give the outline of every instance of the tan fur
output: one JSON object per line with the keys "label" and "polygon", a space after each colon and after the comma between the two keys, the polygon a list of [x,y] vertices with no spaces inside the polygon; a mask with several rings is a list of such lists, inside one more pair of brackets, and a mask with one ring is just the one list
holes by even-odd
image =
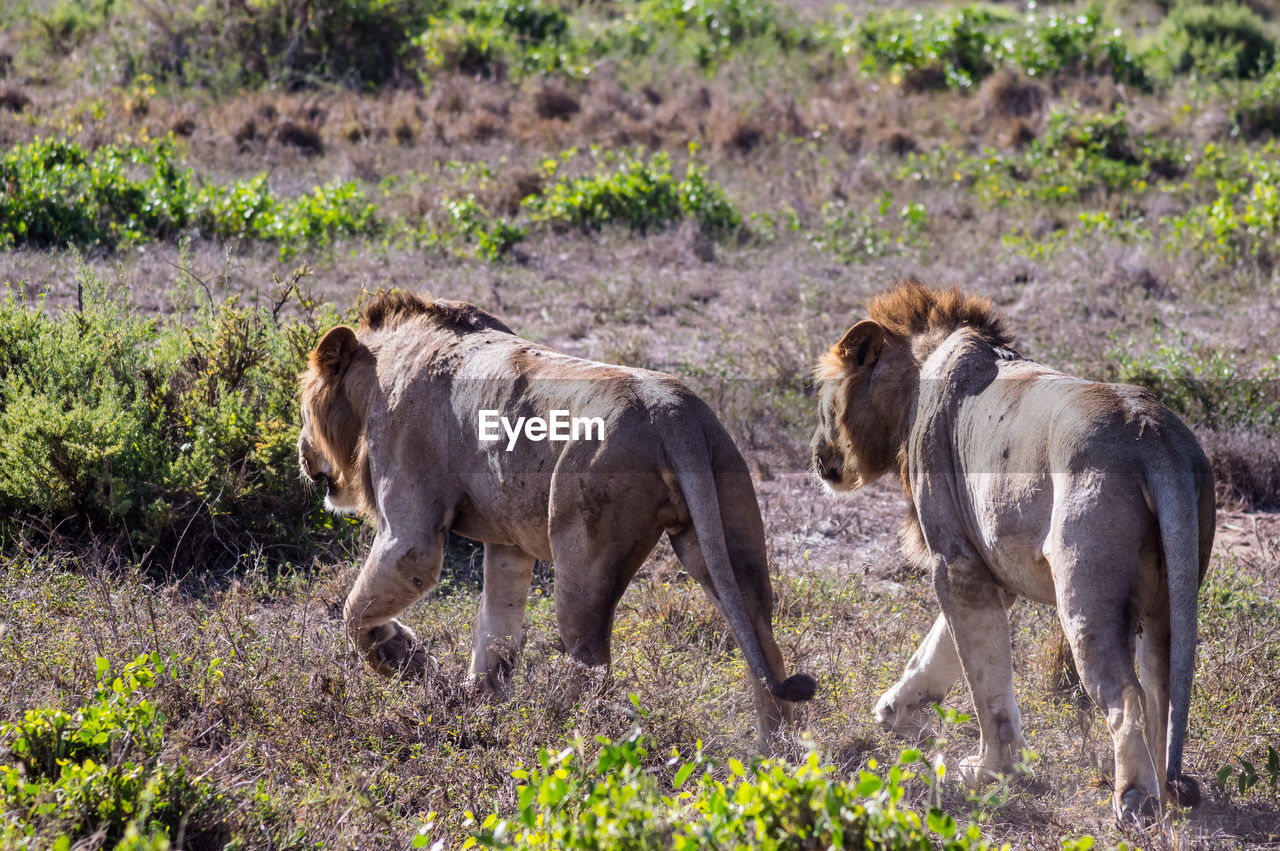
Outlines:
{"label": "tan fur", "polygon": [[[896,466],[912,505],[901,536],[909,556],[930,570],[943,613],[875,713],[884,726],[907,736],[926,735],[931,703],[941,700],[963,671],[973,694],[982,736],[979,755],[963,762],[965,778],[975,782],[1012,770],[1024,740],[1013,692],[1007,607],[1018,595],[1056,605],[1086,688],[1107,717],[1116,751],[1115,812],[1128,820],[1152,811],[1169,793],[1186,805],[1198,801],[1198,788],[1181,765],[1196,640],[1196,596],[1207,565],[1214,529],[1213,474],[1192,433],[1144,389],[1082,381],[1018,357],[1002,318],[986,300],[906,281],[873,301],[868,319],[854,325],[817,365],[821,404],[812,446],[814,469],[831,490],[854,490]],[[1136,642],[1142,684],[1134,671]]]}
{"label": "tan fur", "polygon": [[[361,513],[378,528],[370,554],[343,608],[349,634],[371,665],[384,674],[422,674],[428,663],[411,630],[393,619],[439,580],[445,534],[450,531],[485,543],[484,588],[477,621],[470,676],[481,689],[504,694],[523,634],[523,616],[535,559],[555,560],[555,602],[562,643],[573,658],[587,666],[609,665],[613,611],[625,587],[664,531],[681,561],[722,610],[748,662],[761,749],[770,749],[794,702],[812,696],[813,680],[802,675],[787,677],[771,628],[772,597],[759,510],[747,466],[714,415],[692,392],[670,376],[576,359],[520,339],[499,320],[473,305],[394,293],[377,296],[364,309],[358,333],[341,325],[323,337],[302,380],[303,427],[299,441],[300,466],[307,479],[327,484],[329,509]],[[479,440],[479,411],[498,410],[503,416],[547,416],[556,409],[603,420],[605,437],[562,442],[519,440],[509,452],[505,433],[496,443]]]}

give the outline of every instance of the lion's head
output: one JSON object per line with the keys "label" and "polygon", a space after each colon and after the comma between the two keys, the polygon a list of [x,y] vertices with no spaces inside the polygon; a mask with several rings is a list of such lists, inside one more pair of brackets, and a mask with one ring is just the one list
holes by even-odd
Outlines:
{"label": "lion's head", "polygon": [[374,377],[370,369],[353,369],[353,365],[374,363],[375,354],[363,341],[380,331],[394,329],[415,320],[454,335],[490,330],[511,331],[504,323],[474,305],[457,301],[424,299],[401,290],[375,295],[362,309],[358,331],[342,324],[329,330],[310,354],[308,368],[301,377],[301,429],[298,442],[300,471],[306,482],[327,487],[326,508],[336,513],[359,513],[373,519],[374,497],[369,474],[365,436],[368,416],[379,416],[378,411],[366,411]]}
{"label": "lion's head", "polygon": [[351,364],[361,350],[355,331],[346,325],[336,327],[327,332],[309,358],[309,367],[302,377],[301,404],[301,427],[298,445],[300,470],[304,479],[314,484],[323,484],[327,489],[325,507],[336,513],[363,512],[371,503],[366,480],[363,414],[351,403],[351,396],[344,387]]}
{"label": "lion's head", "polygon": [[828,489],[848,492],[868,484],[899,464],[900,451],[906,440],[910,413],[918,391],[919,366],[944,338],[960,327],[969,327],[993,345],[1004,347],[1013,344],[1002,317],[985,298],[965,295],[956,290],[932,290],[910,278],[872,300],[868,318],[857,323],[823,356],[814,373],[819,389],[819,422],[811,441],[813,469]]}

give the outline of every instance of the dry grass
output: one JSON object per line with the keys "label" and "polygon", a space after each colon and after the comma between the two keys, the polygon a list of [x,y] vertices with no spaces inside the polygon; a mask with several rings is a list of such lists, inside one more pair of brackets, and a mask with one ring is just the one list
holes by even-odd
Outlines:
{"label": "dry grass", "polygon": [[[585,82],[487,81],[443,75],[427,90],[247,92],[218,99],[191,93],[140,95],[75,77],[6,77],[0,101],[0,146],[54,133],[91,145],[177,134],[182,155],[202,174],[224,182],[269,171],[273,190],[293,195],[336,177],[360,181],[385,212],[434,222],[443,198],[466,190],[504,216],[543,184],[539,164],[569,147],[642,145],[684,156],[690,141],[756,232],[740,242],[713,244],[687,225],[638,239],[620,231],[531,235],[514,262],[497,264],[394,244],[348,243],[306,254],[316,295],[345,308],[363,288],[400,287],[475,301],[496,312],[522,334],[583,356],[668,370],[693,382],[734,434],[757,477],[778,594],[777,632],[792,669],[818,673],[823,691],[798,714],[801,733],[844,772],[894,757],[901,745],[884,737],[869,717],[876,698],[897,676],[936,611],[929,589],[900,562],[894,538],[903,497],[887,482],[845,501],[826,500],[803,474],[814,404],[802,385],[815,356],[862,314],[872,294],[903,274],[987,293],[1009,314],[1022,353],[1067,370],[1102,376],[1112,347],[1171,327],[1254,366],[1274,356],[1280,289],[1276,270],[1248,262],[1227,270],[1191,264],[1151,243],[1102,238],[1038,256],[1006,248],[1002,238],[1018,227],[1050,236],[1076,209],[985,204],[962,184],[935,186],[902,173],[910,151],[1016,149],[1041,136],[1054,107],[1098,111],[1123,102],[1133,125],[1175,141],[1231,140],[1221,105],[1183,87],[1151,97],[1099,80],[1041,82],[998,73],[972,94],[939,91],[931,80],[868,80],[843,67],[812,75],[780,68],[770,77],[740,57],[711,75],[657,66],[622,80],[605,66]],[[513,699],[502,706],[475,700],[461,687],[479,580],[460,550],[442,592],[409,612],[409,622],[429,641],[440,670],[424,684],[378,680],[345,646],[339,612],[359,553],[288,571],[252,563],[231,575],[165,579],[135,574],[109,556],[17,550],[0,562],[0,721],[35,706],[72,705],[90,689],[96,655],[121,663],[151,649],[179,654],[179,674],[159,688],[172,755],[185,754],[228,796],[226,823],[252,847],[403,845],[433,810],[442,836],[460,837],[465,812],[510,811],[516,798],[510,769],[576,734],[615,736],[630,725],[632,692],[648,711],[657,755],[701,741],[716,758],[747,757],[753,737],[738,653],[701,594],[662,549],[647,564],[620,607],[614,677],[583,697],[568,694],[543,571],[529,611],[529,634]],[[1264,784],[1243,796],[1211,784],[1217,769],[1279,745],[1280,522],[1274,514],[1280,464],[1275,435],[1231,431],[1201,435],[1221,478],[1219,544],[1204,597],[1202,642],[1187,761],[1206,789],[1206,805],[1146,834],[1122,833],[1109,818],[1110,744],[1100,715],[1060,676],[1065,660],[1052,657],[1053,612],[1033,605],[1014,609],[1015,669],[1035,771],[988,811],[991,834],[1019,848],[1058,848],[1062,837],[1083,832],[1148,848],[1247,848],[1280,842],[1280,800]],[[909,202],[928,208],[924,240],[845,261],[812,245],[828,204],[871,210],[890,192],[893,218]],[[214,294],[269,298],[272,278],[298,265],[269,246],[193,244],[193,267]],[[132,282],[134,298],[148,311],[167,312],[179,249],[162,244],[84,258],[106,278]],[[47,296],[50,311],[76,302],[72,253],[22,250],[0,253],[0,279]],[[1100,198],[1097,205],[1159,216],[1171,198]],[[954,731],[946,755],[959,758],[977,745],[973,723]],[[491,168],[487,183],[465,183],[459,164]],[[970,811],[962,791],[948,787],[946,805],[959,815]],[[800,3],[806,15],[825,15],[825,0]],[[224,660],[221,680],[208,673],[211,659]]]}
{"label": "dry grass", "polygon": [[[281,573],[252,565],[231,577],[160,581],[88,559],[43,553],[8,559],[0,579],[0,678],[8,684],[2,712],[9,718],[32,706],[72,706],[91,687],[97,655],[119,666],[141,652],[178,653],[177,675],[163,679],[155,695],[167,717],[167,753],[184,756],[228,797],[222,817],[233,833],[263,847],[293,847],[305,839],[337,847],[400,845],[435,811],[439,836],[462,837],[464,812],[510,811],[515,799],[509,770],[575,735],[617,737],[632,723],[631,694],[646,708],[657,754],[693,751],[698,739],[715,758],[748,757],[752,746],[752,714],[741,683],[742,665],[722,622],[665,548],[654,555],[623,599],[615,636],[615,673],[578,696],[565,689],[573,674],[557,646],[546,575],[540,574],[530,606],[528,637],[511,701],[498,705],[473,698],[462,686],[479,581],[468,551],[455,549],[442,591],[409,612],[409,622],[429,646],[439,670],[423,683],[379,679],[346,647],[339,604],[355,571],[350,561]],[[1018,780],[986,808],[992,835],[1021,847],[1056,847],[1059,838],[1084,831],[1153,848],[1255,847],[1280,833],[1280,806],[1263,790],[1241,797],[1212,787],[1215,770],[1272,742],[1280,720],[1271,683],[1259,673],[1278,662],[1270,636],[1280,625],[1274,558],[1280,550],[1280,522],[1261,517],[1250,539],[1229,534],[1211,568],[1188,756],[1191,769],[1207,782],[1204,807],[1140,835],[1118,832],[1109,815],[1110,743],[1100,716],[1078,693],[1057,688],[1040,649],[1053,628],[1051,610],[1021,605],[1013,611],[1019,698],[1034,759],[1031,778]],[[893,758],[900,746],[875,728],[869,712],[877,694],[892,682],[935,612],[927,586],[902,572],[881,520],[884,497],[873,492],[833,508],[793,473],[762,486],[766,499],[785,491],[792,505],[770,511],[779,640],[793,667],[820,674],[821,694],[798,713],[799,734],[845,772]],[[953,760],[977,745],[972,721],[953,731],[945,755]],[[961,790],[947,786],[946,803],[961,816],[969,810]],[[1230,515],[1225,522],[1233,528],[1249,515]],[[964,710],[963,691],[947,703]]]}

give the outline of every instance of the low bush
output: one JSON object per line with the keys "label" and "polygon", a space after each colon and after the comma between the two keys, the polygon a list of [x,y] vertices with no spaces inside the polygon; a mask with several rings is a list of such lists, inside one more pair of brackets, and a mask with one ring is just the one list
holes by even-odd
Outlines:
{"label": "low bush", "polygon": [[[76,531],[108,538],[146,564],[216,566],[264,550],[276,560],[304,560],[334,526],[297,480],[296,442],[299,424],[295,382],[320,331],[337,317],[320,314],[298,288],[301,270],[280,288],[275,308],[243,306],[235,296],[220,304],[207,303],[167,323],[140,316],[125,297],[82,270],[83,306],[55,316],[8,291],[0,305],[0,434],[0,506],[7,520],[0,528],[0,542],[8,543],[32,522],[65,538]],[[296,318],[283,318],[286,301],[295,302]]]}
{"label": "low bush", "polygon": [[1233,121],[1247,139],[1255,139],[1280,135],[1280,65],[1276,65],[1268,74],[1257,81],[1243,84],[1234,99],[1232,110]]}
{"label": "low bush", "polygon": [[1233,2],[1213,3],[1186,2],[1178,4],[1164,21],[1158,34],[1159,41],[1163,46],[1167,71],[1178,74],[1192,73],[1203,78],[1223,78],[1240,79],[1263,76],[1275,65],[1277,47],[1264,22],[1251,9]]}
{"label": "low bush", "polygon": [[556,176],[564,164],[576,155],[576,150],[566,152],[559,161],[549,159],[544,165],[549,184],[542,193],[525,199],[523,203],[534,221],[596,229],[610,223],[625,224],[636,232],[645,233],[686,217],[692,218],[709,234],[724,235],[741,226],[741,217],[718,185],[707,179],[705,170],[695,162],[690,162],[681,181],[674,178],[670,156],[661,152],[645,160],[637,152],[618,154],[592,149],[596,164],[593,172],[580,176]]}
{"label": "low bush", "polygon": [[860,51],[865,71],[886,71],[905,77],[917,87],[971,88],[998,68],[1017,69],[1031,76],[1102,73],[1127,83],[1144,86],[1150,82],[1143,60],[1117,30],[1106,25],[1095,8],[1079,14],[1029,12],[1022,18],[986,6],[972,5],[953,10],[928,13],[889,12],[846,23],[845,48]]}
{"label": "low bush", "polygon": [[1270,150],[1227,158],[1217,147],[1210,147],[1197,173],[1214,187],[1210,202],[1193,206],[1186,213],[1161,220],[1174,234],[1166,245],[1170,251],[1192,250],[1224,267],[1234,266],[1247,258],[1265,268],[1270,268],[1280,259],[1276,247],[1280,231],[1280,191],[1277,187],[1277,178],[1280,174],[1280,162]]}
{"label": "low bush", "polygon": [[118,676],[113,674],[106,659],[99,657],[97,688],[83,705],[71,711],[48,708],[27,711],[20,719],[0,726],[0,738],[8,749],[0,764],[0,800],[4,808],[0,839],[9,849],[68,848],[74,843],[92,843],[93,847],[165,850],[171,841],[214,848],[229,839],[218,820],[221,797],[205,783],[188,775],[184,762],[162,762],[165,717],[144,693],[165,675],[166,665],[158,652],[129,663]]}
{"label": "low bush", "polygon": [[789,18],[783,7],[763,0],[647,0],[627,8],[621,20],[615,22],[597,39],[596,52],[600,56],[619,51],[633,55],[651,55],[666,49],[693,59],[699,67],[710,70],[733,54],[747,50],[756,51],[765,43],[784,50],[815,47],[819,42],[816,34]]}
{"label": "low bush", "polygon": [[1276,428],[1280,423],[1280,359],[1258,370],[1247,371],[1238,364],[1234,354],[1190,343],[1184,335],[1176,334],[1168,338],[1157,334],[1146,353],[1133,354],[1129,346],[1112,348],[1108,353],[1117,380],[1150,388],[1168,406],[1191,424],[1208,428],[1244,427]]}
{"label": "low bush", "polygon": [[[908,851],[983,849],[991,847],[975,824],[962,829],[954,817],[935,806],[920,814],[905,804],[906,786],[918,768],[932,782],[935,773],[920,751],[908,750],[883,776],[866,770],[847,780],[812,753],[798,766],[764,759],[747,766],[730,759],[727,775],[699,753],[694,760],[682,763],[678,752],[663,761],[648,753],[648,738],[637,728],[616,741],[598,737],[599,753],[592,759],[581,739],[558,753],[540,750],[537,767],[512,772],[518,782],[516,814],[505,818],[491,814],[462,847],[598,849],[623,847],[637,849],[753,848],[778,850],[820,848],[890,848]],[[417,848],[430,842],[429,829],[414,839]],[[670,781],[661,778],[671,769]]]}
{"label": "low bush", "polygon": [[[328,81],[361,88],[414,79],[418,56],[411,37],[422,30],[441,3],[436,0],[258,0],[252,3],[228,4],[203,1],[191,4],[169,2],[128,5],[116,43],[125,68],[135,74],[144,72],[162,81],[228,90],[241,86],[272,84],[293,88]],[[147,38],[137,39],[139,30],[146,32]]]}
{"label": "low bush", "polygon": [[167,237],[189,225],[194,198],[191,173],[176,164],[171,146],[161,141],[148,148],[105,146],[91,153],[76,144],[48,137],[11,147],[0,161],[0,249],[17,245],[50,246],[112,244]]}
{"label": "low bush", "polygon": [[887,255],[908,246],[921,244],[926,240],[929,218],[927,207],[920,202],[908,202],[895,208],[892,193],[885,191],[876,203],[864,209],[851,207],[842,202],[830,202],[824,205],[821,212],[823,223],[821,231],[811,236],[811,241],[818,247],[830,251],[844,263],[851,264],[864,259]]}
{"label": "low bush", "polygon": [[432,17],[427,28],[413,40],[421,50],[429,73],[439,70],[461,71],[468,74],[495,78],[504,76],[510,68],[524,72],[567,71],[571,64],[585,62],[586,46],[578,42],[568,43],[569,18],[559,5],[541,0],[522,2],[515,0],[474,0],[455,4],[438,19]]}
{"label": "low bush", "polygon": [[1133,355],[1129,346],[1112,348],[1108,353],[1116,380],[1147,387],[1194,429],[1214,468],[1220,502],[1251,509],[1280,505],[1280,440],[1275,436],[1280,426],[1280,358],[1257,370],[1246,370],[1239,365],[1234,354],[1191,344],[1182,334],[1166,338],[1158,335],[1147,352]]}
{"label": "low bush", "polygon": [[270,191],[265,175],[228,185],[200,184],[189,168],[178,164],[170,141],[159,141],[148,147],[106,145],[91,153],[74,143],[48,138],[13,146],[0,161],[0,183],[7,187],[0,197],[0,246],[113,246],[171,237],[188,230],[214,238],[246,237],[279,243],[285,253],[304,245],[326,245],[339,236],[369,235],[381,228],[373,208],[355,183],[335,181],[296,198],[280,199]]}

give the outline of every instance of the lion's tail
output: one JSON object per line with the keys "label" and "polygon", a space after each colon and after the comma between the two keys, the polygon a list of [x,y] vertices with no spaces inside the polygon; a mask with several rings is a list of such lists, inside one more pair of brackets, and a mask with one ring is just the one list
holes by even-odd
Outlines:
{"label": "lion's tail", "polygon": [[[1167,776],[1166,785],[1171,798],[1187,808],[1200,804],[1201,796],[1198,782],[1183,773],[1182,764],[1196,654],[1199,586],[1212,542],[1212,514],[1208,515],[1209,535],[1201,527],[1205,518],[1203,509],[1204,487],[1201,476],[1183,469],[1154,471],[1148,475],[1148,485],[1159,527],[1168,583],[1170,613],[1169,691],[1170,701],[1166,762]],[[1210,475],[1209,508],[1212,512],[1212,488]]]}
{"label": "lion's tail", "polygon": [[722,609],[753,676],[763,683],[773,697],[790,702],[807,701],[816,693],[816,681],[807,674],[795,674],[779,682],[770,672],[760,641],[747,610],[729,555],[717,492],[717,483],[711,468],[702,460],[694,460],[689,453],[676,450],[670,459],[676,478],[684,497],[707,569]]}

